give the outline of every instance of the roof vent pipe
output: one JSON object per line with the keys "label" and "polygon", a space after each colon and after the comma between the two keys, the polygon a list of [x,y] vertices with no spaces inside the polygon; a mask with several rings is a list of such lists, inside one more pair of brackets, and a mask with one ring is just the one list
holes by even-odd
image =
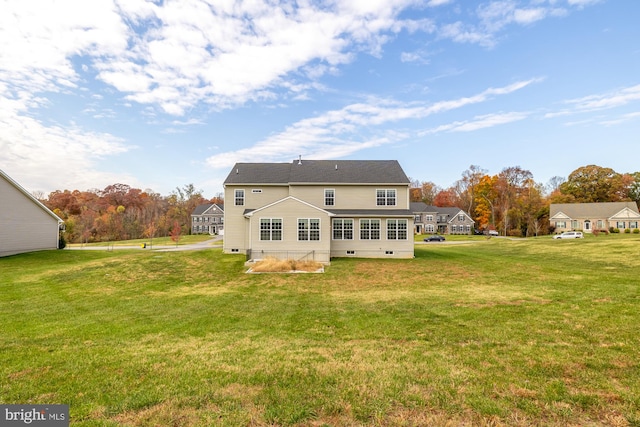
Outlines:
{"label": "roof vent pipe", "polygon": [[338,166],[337,163],[335,166],[335,170],[338,170]]}
{"label": "roof vent pipe", "polygon": [[303,164],[302,163],[301,159],[301,155],[299,155],[298,164],[299,165]]}

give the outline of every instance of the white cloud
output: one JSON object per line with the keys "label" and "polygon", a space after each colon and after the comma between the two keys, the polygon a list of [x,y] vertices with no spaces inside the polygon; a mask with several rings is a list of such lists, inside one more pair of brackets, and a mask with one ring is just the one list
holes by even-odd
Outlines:
{"label": "white cloud", "polygon": [[572,105],[576,111],[581,112],[607,109],[622,106],[634,101],[640,101],[640,85],[636,85],[630,87],[618,89],[618,90],[604,94],[592,95],[581,98],[566,101],[566,103]]}
{"label": "white cloud", "polygon": [[522,120],[528,117],[530,113],[522,112],[510,112],[508,113],[504,113],[484,115],[475,117],[471,120],[467,121],[459,121],[439,126],[435,128],[426,130],[420,133],[420,135],[425,135],[443,132],[469,132]]}
{"label": "white cloud", "polygon": [[[321,159],[343,157],[364,149],[401,141],[409,136],[406,132],[381,129],[382,126],[407,120],[413,120],[487,101],[499,95],[506,95],[519,90],[539,81],[539,78],[525,81],[519,81],[505,87],[491,88],[472,96],[430,104],[414,103],[407,104],[385,99],[372,99],[362,103],[350,104],[339,110],[332,110],[318,116],[298,121],[284,130],[250,147],[213,156],[207,159],[207,163],[213,168],[227,168],[238,162],[263,162],[288,160],[295,154]],[[486,116],[466,125],[469,131],[473,125],[478,128],[518,120],[523,113],[511,113],[502,115]],[[462,131],[465,124],[460,124]]]}
{"label": "white cloud", "polygon": [[640,111],[636,112],[625,114],[615,119],[611,119],[602,121],[599,123],[605,126],[612,126],[621,124],[625,122],[640,119]]}

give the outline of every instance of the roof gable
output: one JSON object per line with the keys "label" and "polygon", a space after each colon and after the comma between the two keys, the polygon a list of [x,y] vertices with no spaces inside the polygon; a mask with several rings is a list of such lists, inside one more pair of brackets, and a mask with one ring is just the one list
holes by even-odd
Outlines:
{"label": "roof gable", "polygon": [[640,219],[640,215],[638,212],[634,212],[633,210],[626,207],[625,208],[611,216],[609,219],[614,220],[636,220]]}
{"label": "roof gable", "polygon": [[246,217],[250,217],[257,213],[261,211],[272,207],[287,201],[293,201],[307,206],[317,210],[329,216],[333,216],[334,214],[330,212],[309,203],[299,199],[293,196],[288,196],[284,198],[256,209],[252,210],[245,211],[244,216]]}
{"label": "roof gable", "polygon": [[0,169],[0,177],[4,178],[8,183],[21,193],[27,198],[41,209],[58,221],[60,223],[65,222],[30,193]]}
{"label": "roof gable", "polygon": [[274,185],[309,184],[395,184],[409,185],[410,181],[396,160],[297,160],[291,163],[236,163],[223,184],[270,184]]}

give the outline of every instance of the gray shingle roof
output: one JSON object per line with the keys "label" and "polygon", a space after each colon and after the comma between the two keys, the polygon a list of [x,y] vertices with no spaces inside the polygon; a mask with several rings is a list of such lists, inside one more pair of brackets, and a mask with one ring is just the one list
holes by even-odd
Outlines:
{"label": "gray shingle roof", "polygon": [[223,184],[294,184],[299,183],[366,184],[409,184],[410,181],[396,160],[300,160],[296,160],[291,163],[236,163]]}
{"label": "gray shingle roof", "polygon": [[552,218],[556,215],[561,212],[573,219],[608,218],[612,216],[626,208],[630,209],[635,212],[638,213],[638,208],[635,202],[603,202],[601,203],[576,203],[554,204],[550,204],[550,218]]}

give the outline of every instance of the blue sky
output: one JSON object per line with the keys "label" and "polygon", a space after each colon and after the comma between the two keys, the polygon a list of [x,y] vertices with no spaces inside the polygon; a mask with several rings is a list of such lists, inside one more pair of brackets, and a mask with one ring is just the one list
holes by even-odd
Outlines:
{"label": "blue sky", "polygon": [[471,1],[455,0],[244,1],[218,0],[83,0],[43,1],[4,0],[0,22],[0,167],[29,191],[84,190],[121,183],[166,194],[191,182],[209,198],[222,191],[222,182],[235,162],[288,162],[299,156],[310,159],[397,159],[412,179],[433,182],[444,188],[453,184],[473,164],[494,175],[506,167],[519,166],[532,172],[535,180],[545,185],[554,176],[566,177],[580,166],[595,164],[621,172],[640,172],[640,2],[633,0],[528,0]]}

